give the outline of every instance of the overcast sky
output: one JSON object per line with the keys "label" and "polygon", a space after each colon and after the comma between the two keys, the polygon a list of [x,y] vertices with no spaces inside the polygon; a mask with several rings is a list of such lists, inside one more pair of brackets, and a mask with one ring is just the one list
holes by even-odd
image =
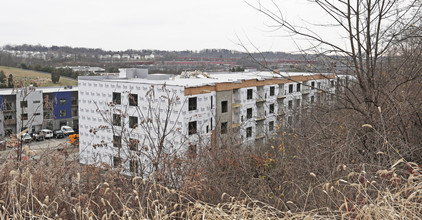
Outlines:
{"label": "overcast sky", "polygon": [[[177,50],[199,50],[207,48],[217,48],[232,49],[242,51],[237,36],[244,42],[251,42],[263,51],[283,51],[290,52],[298,49],[291,40],[279,37],[285,33],[278,31],[273,31],[268,25],[272,24],[269,19],[246,4],[244,0],[71,0],[1,0],[0,25],[0,45],[11,44],[39,44],[47,46],[55,45],[64,46],[98,48],[109,50],[144,49]],[[278,0],[277,2],[284,15],[296,22],[302,22],[297,18],[325,19],[322,13],[318,13],[312,6],[301,0]],[[247,0],[252,3],[257,0]]]}

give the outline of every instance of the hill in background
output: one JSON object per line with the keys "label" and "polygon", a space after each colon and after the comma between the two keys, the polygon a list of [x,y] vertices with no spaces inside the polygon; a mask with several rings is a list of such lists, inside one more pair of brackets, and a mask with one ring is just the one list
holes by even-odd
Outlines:
{"label": "hill in background", "polygon": [[12,74],[14,78],[15,84],[20,85],[18,84],[22,83],[22,86],[27,86],[31,84],[32,84],[38,87],[64,86],[70,85],[74,86],[77,85],[77,80],[66,78],[61,77],[58,83],[54,84],[51,80],[51,76],[50,73],[39,72],[30,70],[26,70],[18,68],[2,66],[0,66],[0,71],[3,70],[7,78],[10,74]]}

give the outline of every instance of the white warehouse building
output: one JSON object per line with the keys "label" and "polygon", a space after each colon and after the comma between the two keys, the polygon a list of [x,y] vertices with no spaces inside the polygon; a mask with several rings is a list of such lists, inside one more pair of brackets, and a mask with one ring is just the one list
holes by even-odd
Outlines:
{"label": "white warehouse building", "polygon": [[234,73],[211,73],[191,72],[176,76],[165,74],[150,74],[144,69],[121,69],[119,77],[109,76],[82,76],[78,79],[80,152],[80,162],[84,164],[93,164],[102,162],[113,167],[121,166],[128,172],[150,172],[154,163],[164,156],[182,156],[194,153],[198,147],[212,147],[243,146],[264,144],[272,134],[276,132],[276,126],[283,121],[286,128],[299,120],[295,110],[305,105],[321,102],[327,98],[321,91],[335,92],[334,74],[256,72]]}

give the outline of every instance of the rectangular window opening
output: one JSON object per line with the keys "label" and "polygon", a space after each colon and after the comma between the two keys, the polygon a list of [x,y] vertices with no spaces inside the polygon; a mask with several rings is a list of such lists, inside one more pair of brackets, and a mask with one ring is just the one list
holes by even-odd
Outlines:
{"label": "rectangular window opening", "polygon": [[138,117],[134,116],[129,116],[129,126],[130,128],[134,128],[134,129],[138,127]]}
{"label": "rectangular window opening", "polygon": [[121,140],[121,136],[115,135],[113,135],[113,147],[120,148],[122,145]]}
{"label": "rectangular window opening", "polygon": [[270,121],[269,124],[269,131],[273,131],[274,129],[274,121]]}
{"label": "rectangular window opening", "polygon": [[197,121],[191,121],[193,122],[189,122],[188,127],[188,134],[191,135],[196,134],[197,132]]}
{"label": "rectangular window opening", "polygon": [[21,115],[21,119],[24,120],[28,120],[28,115],[29,114],[25,113]]}
{"label": "rectangular window opening", "polygon": [[221,103],[222,113],[224,113],[228,112],[228,101],[222,101]]}
{"label": "rectangular window opening", "polygon": [[248,108],[247,111],[247,117],[245,118],[250,119],[251,119],[253,114],[253,109],[252,108]]}
{"label": "rectangular window opening", "polygon": [[252,137],[252,127],[248,127],[247,129],[246,127],[246,138],[248,138]]}
{"label": "rectangular window opening", "polygon": [[274,107],[275,109],[274,104],[270,104],[269,109],[269,113],[272,114],[274,113]]}
{"label": "rectangular window opening", "polygon": [[248,89],[247,92],[247,98],[248,100],[253,99],[253,89]]}
{"label": "rectangular window opening", "polygon": [[132,138],[130,138],[129,141],[129,149],[133,151],[138,151],[138,148],[139,140]]}
{"label": "rectangular window opening", "polygon": [[25,108],[28,107],[27,102],[28,101],[22,101],[20,102],[21,108]]}
{"label": "rectangular window opening", "polygon": [[120,167],[122,164],[122,159],[119,157],[114,156],[113,159],[113,167],[116,168]]}
{"label": "rectangular window opening", "polygon": [[270,89],[270,96],[274,96],[275,94],[275,86],[271,86]]}
{"label": "rectangular window opening", "polygon": [[189,97],[188,110],[190,111],[197,110],[197,97],[191,97],[190,99]]}
{"label": "rectangular window opening", "polygon": [[136,94],[129,94],[129,105],[132,106],[138,106],[138,95]]}
{"label": "rectangular window opening", "polygon": [[121,93],[119,93],[113,92],[113,96],[112,98],[113,104],[115,104],[120,105],[121,103]]}
{"label": "rectangular window opening", "polygon": [[66,99],[65,98],[61,98],[59,101],[60,106],[61,105],[65,105],[66,103]]}
{"label": "rectangular window opening", "polygon": [[120,114],[113,114],[113,120],[112,124],[116,126],[121,126],[121,119],[122,121],[121,116]]}
{"label": "rectangular window opening", "polygon": [[228,129],[228,123],[226,122],[222,122],[221,125],[221,134],[226,134]]}
{"label": "rectangular window opening", "polygon": [[66,117],[66,110],[60,110],[60,117]]}

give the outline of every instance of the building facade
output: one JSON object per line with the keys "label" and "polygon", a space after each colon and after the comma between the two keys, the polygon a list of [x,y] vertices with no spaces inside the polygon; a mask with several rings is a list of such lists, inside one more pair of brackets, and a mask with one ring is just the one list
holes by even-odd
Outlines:
{"label": "building facade", "polygon": [[77,87],[72,88],[70,87],[48,87],[44,88],[26,87],[27,88],[5,89],[0,90],[0,105],[1,109],[0,114],[0,137],[4,137],[21,132],[23,130],[28,129],[29,133],[37,132],[42,129],[59,130],[62,125],[67,125],[76,129],[79,127],[78,120],[78,96]]}
{"label": "building facade", "polygon": [[[84,164],[92,164],[101,162],[114,166],[120,165],[129,171],[139,172],[138,168],[146,171],[159,152],[168,155],[177,155],[182,156],[194,151],[199,147],[214,147],[243,146],[264,144],[280,125],[286,129],[300,119],[299,108],[328,100],[326,94],[335,93],[335,76],[330,74],[290,73],[251,72],[245,73],[217,73],[209,74],[196,72],[179,76],[160,74],[148,74],[146,70],[134,69],[122,69],[119,77],[105,76],[79,77],[79,85],[80,161]],[[133,157],[137,159],[135,167]]]}

